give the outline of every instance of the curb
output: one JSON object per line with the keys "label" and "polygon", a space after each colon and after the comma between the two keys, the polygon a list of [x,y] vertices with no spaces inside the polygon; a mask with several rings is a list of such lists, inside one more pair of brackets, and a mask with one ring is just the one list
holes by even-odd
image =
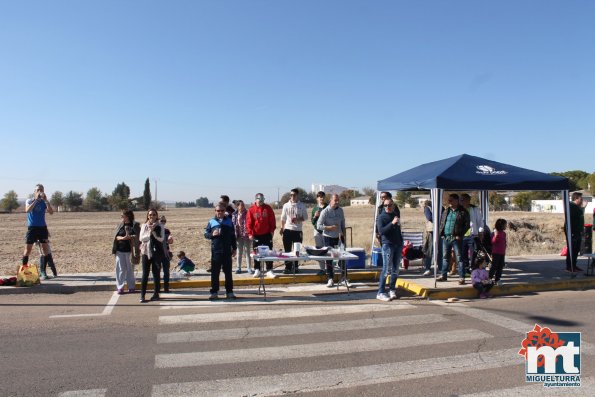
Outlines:
{"label": "curb", "polygon": [[[497,296],[524,294],[547,291],[568,290],[582,290],[595,288],[595,277],[590,279],[564,280],[552,282],[510,284],[501,286],[495,286],[490,290],[490,294]],[[476,299],[478,295],[477,291],[471,286],[452,288],[429,288],[404,280],[398,279],[397,285],[424,298],[436,300],[446,300],[450,298],[471,299]]]}

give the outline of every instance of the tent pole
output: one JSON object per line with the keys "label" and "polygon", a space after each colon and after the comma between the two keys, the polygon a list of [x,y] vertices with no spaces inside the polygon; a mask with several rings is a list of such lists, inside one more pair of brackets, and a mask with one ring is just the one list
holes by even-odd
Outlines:
{"label": "tent pole", "polygon": [[442,212],[442,199],[443,189],[433,188],[431,190],[432,209],[433,231],[433,260],[432,260],[434,267],[434,288],[438,287],[437,286],[437,273],[439,268],[438,264],[440,263],[441,259],[439,256],[441,250],[438,249],[440,241],[439,231],[440,225],[440,220]]}
{"label": "tent pole", "polygon": [[567,190],[562,191],[564,203],[566,237],[567,243],[568,254],[570,258],[571,268],[571,274],[575,274],[574,273],[576,267],[576,263],[574,263],[572,252],[573,247],[572,246],[572,237],[570,213],[570,204],[569,191]]}
{"label": "tent pole", "polygon": [[372,228],[371,250],[369,267],[372,267],[372,260],[373,250],[375,246],[376,234],[376,224],[378,213],[377,208],[379,204],[380,196],[380,191],[376,191],[376,199],[374,207],[373,205],[374,211],[374,222]]}

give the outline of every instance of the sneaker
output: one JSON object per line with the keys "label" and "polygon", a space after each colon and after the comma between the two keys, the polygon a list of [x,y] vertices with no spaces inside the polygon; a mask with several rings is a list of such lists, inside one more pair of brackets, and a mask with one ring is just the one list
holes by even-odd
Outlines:
{"label": "sneaker", "polygon": [[216,293],[211,293],[209,297],[209,300],[213,301],[214,300],[218,300],[218,294]]}
{"label": "sneaker", "polygon": [[226,299],[233,300],[237,299],[237,298],[233,292],[229,292],[231,293],[226,293]]}
{"label": "sneaker", "polygon": [[423,276],[428,276],[432,274],[433,273],[429,270],[426,270],[423,274]]}
{"label": "sneaker", "polygon": [[397,295],[395,290],[390,290],[389,293],[389,298],[392,300],[397,298]]}
{"label": "sneaker", "polygon": [[269,270],[268,272],[267,270],[266,276],[269,278],[274,278],[278,277],[274,274],[273,270]]}
{"label": "sneaker", "polygon": [[381,294],[377,294],[376,300],[377,299],[381,301],[387,302],[391,301],[390,297],[385,293],[379,293]]}
{"label": "sneaker", "polygon": [[465,285],[466,283],[464,279],[459,279],[458,284],[461,285]]}
{"label": "sneaker", "polygon": [[149,301],[147,300],[146,300],[144,296],[141,296],[141,297],[139,301],[141,303],[146,303]]}
{"label": "sneaker", "polygon": [[160,296],[158,295],[153,295],[150,297],[150,301],[156,301],[160,300]]}
{"label": "sneaker", "polygon": [[259,278],[261,275],[261,271],[257,269],[254,271],[253,278]]}
{"label": "sneaker", "polygon": [[117,289],[117,294],[120,295],[124,294],[124,293],[123,289]]}
{"label": "sneaker", "polygon": [[326,287],[331,288],[334,286],[334,283],[332,279],[329,279],[327,282]]}
{"label": "sneaker", "polygon": [[241,274],[242,273],[241,269],[238,269],[234,272],[237,274]]}
{"label": "sneaker", "polygon": [[46,275],[41,275],[40,278],[40,280],[45,281],[43,280],[47,280],[50,278]]}
{"label": "sneaker", "polygon": [[441,282],[445,282],[447,281],[447,277],[443,276],[442,276],[438,278],[437,277],[436,281]]}
{"label": "sneaker", "polygon": [[348,281],[350,280],[344,279],[339,283],[345,285],[346,287],[350,287],[352,286],[350,282]]}

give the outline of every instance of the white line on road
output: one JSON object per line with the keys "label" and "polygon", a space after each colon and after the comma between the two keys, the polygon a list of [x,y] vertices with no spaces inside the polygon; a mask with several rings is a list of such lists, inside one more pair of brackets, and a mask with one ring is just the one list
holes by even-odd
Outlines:
{"label": "white line on road", "polygon": [[175,343],[201,341],[209,341],[232,340],[244,338],[250,338],[282,336],[312,334],[317,333],[340,332],[354,330],[367,330],[385,327],[420,325],[447,321],[443,315],[437,314],[430,314],[426,315],[414,315],[402,317],[394,317],[353,320],[349,321],[344,321],[290,325],[275,326],[267,327],[251,327],[228,329],[222,329],[206,331],[195,331],[166,333],[158,334],[157,339],[157,343]]}
{"label": "white line on road", "polygon": [[155,355],[155,368],[171,368],[247,362],[271,360],[280,360],[362,352],[381,351],[389,349],[406,348],[455,342],[468,341],[492,338],[489,334],[473,329],[462,329],[453,331],[375,338],[293,345],[245,349],[213,351],[208,353],[198,352],[167,354]]}
{"label": "white line on road", "polygon": [[58,397],[102,397],[106,396],[107,392],[107,389],[91,389],[87,390],[83,390],[71,391],[64,392],[59,394]]}
{"label": "white line on road", "polygon": [[416,307],[406,302],[392,302],[385,304],[370,304],[332,305],[324,306],[306,305],[301,309],[292,309],[291,311],[281,310],[262,310],[235,312],[208,313],[168,316],[160,316],[159,320],[160,324],[201,323],[225,322],[234,321],[261,320],[283,318],[291,318],[332,315],[376,312],[381,311],[392,310],[411,309]]}
{"label": "white line on road", "polygon": [[111,314],[118,300],[119,296],[115,291],[112,296],[102,312],[100,313],[75,314],[65,315],[53,315],[49,318],[65,318],[86,317],[90,317],[107,316]]}
{"label": "white line on road", "polygon": [[[443,357],[436,357],[420,360],[317,371],[276,375],[213,380],[208,381],[154,385],[152,397],[169,397],[195,395],[206,396],[250,396],[279,395],[292,393],[319,392],[328,390],[349,388],[452,374],[466,372],[470,372],[507,366],[522,365],[517,354],[518,348]],[[430,337],[436,337],[440,341],[438,333]]]}

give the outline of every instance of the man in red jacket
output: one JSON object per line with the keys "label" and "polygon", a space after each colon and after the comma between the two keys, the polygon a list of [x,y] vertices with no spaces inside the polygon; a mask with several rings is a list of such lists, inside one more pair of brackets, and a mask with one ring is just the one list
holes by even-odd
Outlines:
{"label": "man in red jacket", "polygon": [[[273,247],[273,237],[276,226],[275,214],[272,208],[264,202],[265,199],[262,193],[255,194],[255,201],[248,211],[246,219],[246,229],[253,246],[254,247],[265,245],[272,249]],[[267,277],[272,278],[276,277],[273,271],[273,262],[266,261]],[[260,277],[261,271],[260,261],[255,260],[254,265],[255,271],[253,275],[254,279]]]}

